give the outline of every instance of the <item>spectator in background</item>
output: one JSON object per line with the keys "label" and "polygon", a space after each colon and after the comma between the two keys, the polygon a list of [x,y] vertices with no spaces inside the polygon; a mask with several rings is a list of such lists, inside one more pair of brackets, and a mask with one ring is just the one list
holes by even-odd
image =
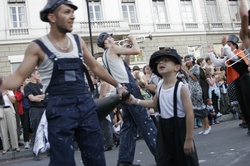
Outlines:
{"label": "spectator in background", "polygon": [[113,130],[114,136],[113,134],[114,138],[113,136],[114,140],[114,144],[116,145],[117,148],[119,146],[120,142],[120,132],[122,125],[123,121],[122,116],[122,109],[121,109],[118,107],[117,107],[112,111],[114,112],[113,123],[113,128],[114,132]]}
{"label": "spectator in background", "polygon": [[218,83],[217,85],[220,91],[220,112],[223,114],[228,114],[231,108],[229,99],[227,89],[228,86],[226,82],[226,76],[224,75],[219,75],[218,78]]}
{"label": "spectator in background", "polygon": [[[220,95],[219,88],[217,86],[217,82],[216,78],[212,74],[211,68],[207,68],[206,71],[206,78],[208,79],[206,79],[209,86],[208,90],[208,94],[209,104],[211,101],[211,105],[212,104],[215,111],[216,115],[219,114],[219,101]],[[221,115],[222,114],[218,115],[221,116]]]}
{"label": "spectator in background", "polygon": [[[34,143],[36,135],[37,128],[39,124],[40,120],[45,109],[42,101],[43,101],[45,96],[43,93],[43,87],[41,83],[40,82],[40,75],[37,69],[36,69],[31,73],[30,82],[24,87],[24,91],[25,97],[27,97],[29,99],[30,109],[29,113],[30,121],[30,129],[31,127],[33,134],[32,139],[32,143],[34,146]],[[37,161],[41,160],[39,153],[37,157],[34,153],[34,160]]]}
{"label": "spectator in background", "polygon": [[185,66],[182,66],[182,68],[188,75],[188,86],[191,94],[191,98],[193,105],[194,113],[196,118],[200,118],[202,122],[202,124],[203,130],[199,132],[199,134],[203,134],[205,135],[210,133],[211,127],[210,125],[209,127],[208,116],[208,112],[205,105],[203,101],[202,93],[202,89],[199,82],[200,72],[200,66],[195,63],[196,61],[195,57],[192,55],[188,55],[184,57],[184,62],[185,60],[186,64]]}
{"label": "spectator in background", "polygon": [[29,109],[30,111],[29,101],[27,97],[24,97],[24,87],[30,82],[30,78],[26,78],[24,82],[23,83],[20,88],[16,89],[14,92],[16,100],[18,103],[18,113],[21,119],[21,122],[23,130],[24,148],[27,149],[31,148],[30,147],[30,135],[31,131],[30,126]]}
{"label": "spectator in background", "polygon": [[214,65],[210,58],[211,57],[207,57],[205,58],[206,64],[205,68],[210,68],[213,75],[214,73]]}
{"label": "spectator in background", "polygon": [[[112,110],[111,113],[108,115],[107,115],[105,119],[101,121],[101,127],[103,135],[104,141],[104,150],[107,151],[112,150],[113,146],[113,115],[114,117],[113,112]],[[116,93],[116,88],[113,86],[102,80],[101,81],[98,91],[99,90],[100,93],[99,98],[109,97],[109,96],[117,94]]]}
{"label": "spectator in background", "polygon": [[11,143],[11,147],[17,152],[20,152],[20,149],[18,145],[17,129],[16,118],[15,114],[16,114],[13,104],[16,100],[13,91],[3,90],[0,87],[0,92],[2,95],[2,99],[3,97],[4,104],[0,109],[3,109],[3,116],[4,117],[0,118],[0,129],[2,140],[3,149],[2,154],[5,155],[10,149],[10,145]]}
{"label": "spectator in background", "polygon": [[[206,73],[205,68],[206,70],[206,62],[204,58],[199,58],[198,60],[197,58],[197,63],[200,67],[199,83],[202,89],[202,94],[203,102],[206,106],[207,103],[208,97],[209,99],[208,94],[208,85],[206,77]],[[197,119],[199,119],[198,117]]]}

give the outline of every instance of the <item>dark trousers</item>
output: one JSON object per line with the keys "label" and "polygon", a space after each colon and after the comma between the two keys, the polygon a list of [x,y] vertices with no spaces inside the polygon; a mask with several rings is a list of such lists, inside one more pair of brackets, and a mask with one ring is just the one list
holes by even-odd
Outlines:
{"label": "dark trousers", "polygon": [[212,93],[212,100],[213,106],[217,115],[218,111],[219,113],[219,97],[215,94],[215,90],[213,90]]}
{"label": "dark trousers", "polygon": [[38,126],[40,122],[40,120],[45,109],[42,107],[31,107],[29,112],[30,122],[30,127],[32,131],[32,143],[34,146],[35,136],[36,138],[36,133]]}
{"label": "dark trousers", "polygon": [[199,166],[197,154],[195,147],[195,152],[189,156],[185,155],[184,150],[184,144],[186,136],[186,122],[184,118],[178,118],[178,122],[176,122],[174,118],[168,119],[164,119],[160,118],[157,133],[157,150],[156,154],[157,166]]}
{"label": "dark trousers", "polygon": [[[152,119],[147,111],[147,109],[141,106],[137,105],[129,105],[125,103],[121,104],[123,119],[123,124],[121,129],[120,142],[119,157],[118,161],[122,163],[132,163],[134,159],[134,156],[136,145],[137,134],[138,130],[139,130],[147,145],[152,154],[155,156],[156,148],[156,141],[157,129]],[[137,85],[132,83],[128,83],[130,84],[126,84],[126,87],[129,92],[135,96],[135,97],[140,98],[141,96],[139,89]]]}
{"label": "dark trousers", "polygon": [[29,142],[30,138],[31,128],[30,129],[30,125],[29,110],[31,109],[23,109],[23,115],[20,115],[22,125],[23,129],[23,134],[24,142]]}
{"label": "dark trousers", "polygon": [[113,129],[112,116],[110,116],[111,120],[111,122],[105,118],[105,119],[101,121],[101,127],[103,135],[104,141],[104,147],[108,148],[113,147]]}
{"label": "dark trousers", "polygon": [[97,108],[90,94],[82,96],[48,96],[48,101],[46,109],[46,115],[48,122],[48,137],[50,144],[50,161],[49,166],[75,166],[76,164],[74,158],[74,140],[76,140],[81,152],[82,161],[85,166],[106,166],[104,154],[103,141],[100,125],[96,110]]}
{"label": "dark trousers", "polygon": [[246,122],[248,126],[248,129],[250,129],[250,86],[249,88],[250,82],[250,76],[247,74],[244,75],[240,77],[242,78],[237,79],[236,86],[236,91],[240,107],[241,110],[244,116]]}

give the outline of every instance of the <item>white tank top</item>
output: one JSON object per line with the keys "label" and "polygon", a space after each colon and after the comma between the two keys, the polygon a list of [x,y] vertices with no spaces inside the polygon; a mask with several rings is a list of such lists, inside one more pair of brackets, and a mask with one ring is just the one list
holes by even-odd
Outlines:
{"label": "white tank top", "polygon": [[[65,53],[59,51],[55,48],[46,35],[42,37],[41,36],[41,40],[50,51],[55,54],[58,59],[61,58],[75,58],[79,57],[78,52],[77,44],[76,43],[74,37],[71,33],[67,33],[66,35],[68,36],[71,41],[73,45],[73,48],[71,52]],[[40,74],[42,81],[43,88],[43,92],[45,92],[50,82],[52,76],[53,68],[53,61],[49,59],[47,55],[45,54],[44,60],[38,68],[38,70]]]}
{"label": "white tank top", "polygon": [[117,58],[110,58],[108,54],[109,52],[108,48],[103,54],[103,62],[107,70],[109,68],[108,72],[109,71],[110,71],[112,76],[113,76],[116,81],[120,83],[129,83],[129,80],[127,72],[125,67],[124,62],[121,56],[117,56]]}
{"label": "white tank top", "polygon": [[[174,90],[175,86],[172,87],[168,89],[163,89],[162,84],[163,84],[163,80],[160,80],[157,86],[157,91],[159,95],[159,90],[161,86],[161,89],[160,96],[158,96],[159,100],[160,108],[161,113],[160,114],[163,119],[168,119],[174,117],[174,101],[173,103]],[[185,117],[185,114],[181,98],[181,88],[183,85],[182,81],[181,83],[180,81],[178,86],[177,93],[177,116],[180,117]]]}

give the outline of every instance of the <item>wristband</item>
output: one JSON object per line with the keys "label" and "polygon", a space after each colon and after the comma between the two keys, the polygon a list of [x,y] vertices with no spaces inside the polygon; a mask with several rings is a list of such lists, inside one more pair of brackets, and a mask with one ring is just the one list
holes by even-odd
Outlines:
{"label": "wristband", "polygon": [[117,90],[121,88],[123,88],[123,86],[119,83],[116,88]]}
{"label": "wristband", "polygon": [[139,98],[136,103],[136,105],[139,105],[141,100]]}

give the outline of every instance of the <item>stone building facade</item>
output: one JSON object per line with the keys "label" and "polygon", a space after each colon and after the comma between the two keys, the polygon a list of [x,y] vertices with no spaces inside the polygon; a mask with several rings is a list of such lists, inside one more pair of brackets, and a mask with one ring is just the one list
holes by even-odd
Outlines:
{"label": "stone building facade", "polygon": [[[86,42],[90,50],[97,55],[101,55],[103,50],[97,47],[96,42],[97,36],[102,32],[107,32],[112,33],[117,40],[120,40],[131,34],[141,38],[148,36],[149,32],[152,34],[152,40],[147,38],[140,43],[141,50],[141,54],[131,56],[131,65],[137,65],[142,66],[147,63],[152,53],[162,47],[175,47],[181,56],[192,54],[198,57],[203,57],[207,56],[206,45],[212,45],[215,49],[218,55],[220,55],[221,44],[221,36],[233,34],[238,35],[240,28],[239,5],[238,0],[88,0],[88,9],[86,0],[72,0],[73,3],[77,5],[79,9],[75,13],[75,21],[73,33],[79,34]],[[27,45],[33,40],[49,33],[49,24],[42,22],[39,18],[39,11],[46,5],[47,0],[0,0],[0,7],[0,41],[0,75],[6,75],[16,70],[23,58]],[[89,28],[88,15],[90,16],[91,28]],[[92,40],[92,48],[91,45],[90,35]]]}

